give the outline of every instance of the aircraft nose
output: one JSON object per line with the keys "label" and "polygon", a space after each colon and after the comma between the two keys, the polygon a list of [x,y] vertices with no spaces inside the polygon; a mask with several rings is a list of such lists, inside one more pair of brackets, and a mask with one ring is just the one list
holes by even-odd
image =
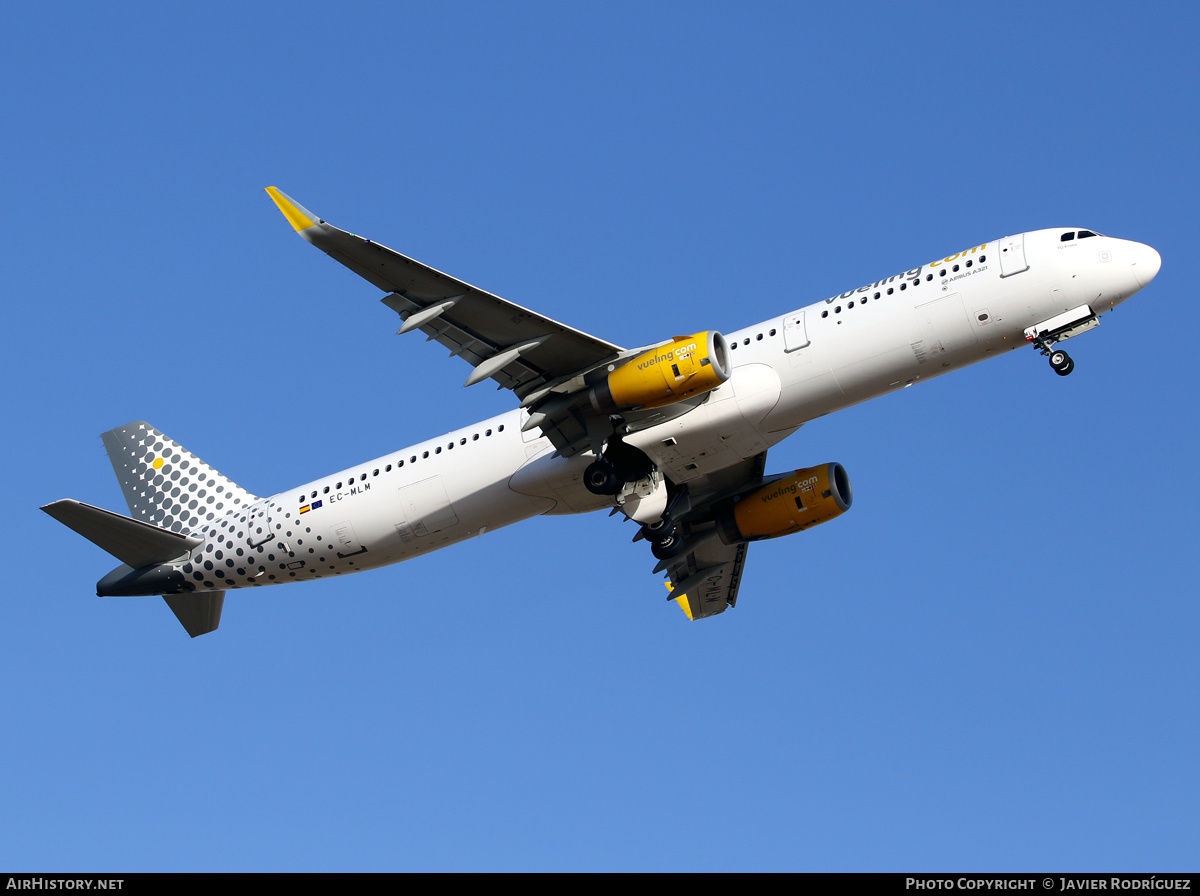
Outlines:
{"label": "aircraft nose", "polygon": [[1147,286],[1159,272],[1161,265],[1161,257],[1155,249],[1147,245],[1139,243],[1132,243],[1132,250],[1133,260],[1131,266],[1137,282],[1143,287]]}

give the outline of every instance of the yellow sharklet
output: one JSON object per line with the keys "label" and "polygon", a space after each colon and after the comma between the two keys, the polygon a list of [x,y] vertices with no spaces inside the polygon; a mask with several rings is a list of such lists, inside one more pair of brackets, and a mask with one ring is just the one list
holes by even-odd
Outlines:
{"label": "yellow sharklet", "polygon": [[[675,598],[675,601],[684,612],[690,620],[694,619],[687,597],[685,595]],[[663,583],[669,592],[673,589],[672,583],[668,580]]]}
{"label": "yellow sharklet", "polygon": [[265,190],[297,232],[302,231],[317,224],[318,220],[306,209],[296,203],[289,197],[273,186],[268,186]]}

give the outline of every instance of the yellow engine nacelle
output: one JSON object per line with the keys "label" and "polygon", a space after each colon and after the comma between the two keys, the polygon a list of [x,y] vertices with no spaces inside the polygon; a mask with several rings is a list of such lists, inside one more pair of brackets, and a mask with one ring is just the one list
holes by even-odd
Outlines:
{"label": "yellow engine nacelle", "polygon": [[847,474],[839,463],[830,463],[820,466],[798,470],[747,495],[717,520],[717,527],[723,541],[727,544],[778,537],[794,533],[827,521],[842,514],[852,505],[852,494]]}
{"label": "yellow engine nacelle", "polygon": [[679,336],[669,343],[641,354],[609,372],[605,380],[590,389],[592,406],[602,414],[637,408],[654,408],[664,406],[716,388],[728,380],[731,372],[728,343],[718,331],[707,331],[688,336]]}

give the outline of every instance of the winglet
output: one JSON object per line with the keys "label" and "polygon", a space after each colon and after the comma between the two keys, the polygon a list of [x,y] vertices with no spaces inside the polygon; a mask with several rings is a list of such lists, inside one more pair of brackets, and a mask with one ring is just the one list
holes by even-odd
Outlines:
{"label": "winglet", "polygon": [[[686,594],[673,598],[678,605],[687,616],[689,620],[695,620]],[[673,584],[668,580],[663,583],[669,592],[673,591]]]}
{"label": "winglet", "polygon": [[297,232],[303,231],[320,223],[320,218],[300,205],[274,186],[268,186],[265,190]]}

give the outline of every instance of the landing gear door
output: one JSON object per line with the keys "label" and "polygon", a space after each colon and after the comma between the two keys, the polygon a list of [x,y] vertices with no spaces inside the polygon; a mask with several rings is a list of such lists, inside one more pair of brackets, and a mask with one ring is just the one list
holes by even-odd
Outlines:
{"label": "landing gear door", "polygon": [[805,310],[800,310],[787,315],[783,320],[783,328],[785,352],[792,352],[806,347],[810,344],[805,325]]}
{"label": "landing gear door", "polygon": [[1004,278],[1028,270],[1029,266],[1026,260],[1023,242],[1024,234],[1004,238],[999,243],[1000,266],[1001,270],[1000,276]]}

